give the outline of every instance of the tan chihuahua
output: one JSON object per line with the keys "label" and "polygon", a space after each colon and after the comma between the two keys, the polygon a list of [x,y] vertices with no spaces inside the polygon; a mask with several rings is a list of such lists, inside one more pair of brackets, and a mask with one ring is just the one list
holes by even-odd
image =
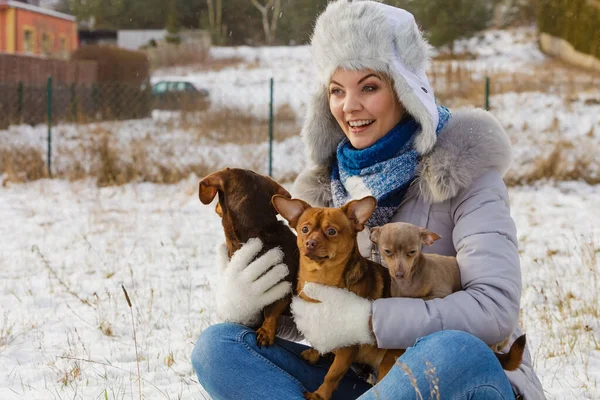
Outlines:
{"label": "tan chihuahua", "polygon": [[430,246],[441,237],[434,233],[407,223],[397,222],[399,223],[389,223],[381,227],[374,227],[370,233],[370,238],[373,243],[377,244],[380,252],[388,268],[391,279],[391,297],[400,297],[422,298],[426,300],[444,297],[462,289],[460,277],[460,271],[455,257],[444,256],[433,254],[425,254],[421,252],[423,245]]}
{"label": "tan chihuahua", "polygon": [[[303,300],[316,302],[302,292],[305,282],[313,282],[346,289],[359,296],[373,300],[384,297],[389,297],[389,275],[384,267],[361,256],[357,245],[357,233],[362,230],[375,209],[377,203],[374,196],[352,201],[340,208],[314,208],[302,200],[290,199],[276,194],[271,201],[281,216],[285,218],[297,232],[297,244],[300,251],[300,263],[298,275],[297,292]],[[323,384],[313,393],[305,393],[305,398],[315,400],[329,400],[340,381],[354,362],[358,362],[371,366],[376,372],[379,368],[379,379],[383,378],[395,360],[403,351],[385,350],[369,345],[356,345],[333,350],[335,358],[325,377]],[[308,349],[300,355],[311,364],[317,363],[320,355],[316,349]],[[386,363],[384,358],[390,357],[390,362]]]}
{"label": "tan chihuahua", "polygon": [[[431,246],[440,236],[423,228],[408,223],[396,222],[373,228],[370,233],[370,238],[372,242],[378,245],[379,251],[387,266],[391,277],[390,292],[392,297],[399,297],[422,298],[426,300],[437,298],[443,298],[452,293],[462,290],[459,266],[455,257],[432,254],[424,254],[421,250],[423,245]],[[521,363],[526,342],[526,338],[523,334],[515,341],[507,354],[495,353],[504,369],[510,371],[517,369]],[[496,352],[509,344],[507,340],[489,347]]]}

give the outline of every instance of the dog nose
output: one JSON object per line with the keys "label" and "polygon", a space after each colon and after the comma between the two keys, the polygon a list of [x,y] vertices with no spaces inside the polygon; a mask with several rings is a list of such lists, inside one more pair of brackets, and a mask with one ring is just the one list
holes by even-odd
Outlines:
{"label": "dog nose", "polygon": [[315,240],[311,239],[310,239],[305,242],[305,246],[308,250],[312,250],[317,246],[317,242]]}
{"label": "dog nose", "polygon": [[405,275],[403,271],[397,271],[395,275],[396,277],[396,278],[400,279],[404,278]]}

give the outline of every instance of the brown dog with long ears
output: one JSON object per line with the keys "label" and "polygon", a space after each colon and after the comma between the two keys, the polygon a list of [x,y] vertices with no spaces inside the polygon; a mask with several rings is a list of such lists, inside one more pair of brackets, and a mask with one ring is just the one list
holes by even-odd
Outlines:
{"label": "brown dog with long ears", "polygon": [[[209,175],[199,182],[199,198],[203,204],[210,204],[218,193],[218,203],[215,211],[221,216],[229,257],[251,238],[260,238],[263,243],[263,250],[256,256],[258,257],[270,249],[279,246],[284,253],[284,262],[290,270],[286,280],[292,283],[293,288],[296,284],[299,259],[295,234],[282,222],[277,219],[277,213],[271,202],[272,196],[277,195],[287,198],[291,198],[290,194],[280,185],[269,177],[261,175],[249,170],[227,168]],[[257,345],[262,346],[269,346],[273,344],[277,328],[277,319],[288,307],[291,301],[291,294],[268,306],[263,310],[264,320],[262,325],[257,331]]]}
{"label": "brown dog with long ears", "polygon": [[[391,276],[391,297],[398,297],[422,298],[426,300],[444,297],[462,289],[459,266],[455,257],[421,253],[423,245],[431,246],[440,236],[423,228],[407,223],[389,223],[381,227],[375,227],[370,231],[370,240],[377,245]],[[511,371],[516,369],[520,366],[527,338],[522,334],[513,344],[507,354],[495,353],[501,364],[503,369]],[[507,345],[507,340],[498,344],[490,346],[495,352]]]}
{"label": "brown dog with long ears", "polygon": [[[389,296],[389,275],[384,267],[361,256],[357,245],[357,233],[362,230],[376,207],[376,200],[373,196],[349,202],[341,208],[314,208],[302,200],[288,198],[275,195],[272,202],[278,211],[298,233],[297,244],[300,251],[300,264],[297,288],[297,292],[302,299],[315,302],[303,293],[304,282],[313,282],[346,289],[362,297],[373,300]],[[313,393],[305,393],[305,399],[328,400],[353,362],[365,363],[378,371],[387,350],[368,345],[356,345],[333,350],[335,357],[322,385]],[[302,352],[302,357],[312,364],[316,363],[319,357],[318,350],[310,349]],[[386,374],[380,371],[380,379]]]}

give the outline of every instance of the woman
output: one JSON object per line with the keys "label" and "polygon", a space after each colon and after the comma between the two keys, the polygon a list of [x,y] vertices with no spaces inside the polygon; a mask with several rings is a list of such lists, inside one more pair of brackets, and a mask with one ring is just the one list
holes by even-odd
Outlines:
{"label": "woman", "polygon": [[[309,303],[295,297],[292,306],[296,326],[310,343],[312,338],[326,349],[369,342],[383,348],[409,348],[383,381],[371,388],[356,372],[350,370],[334,394],[334,399],[395,399],[426,397],[456,399],[507,399],[521,396],[528,400],[545,398],[539,381],[533,371],[528,350],[520,370],[505,373],[486,344],[498,343],[512,335],[511,342],[522,333],[517,329],[521,288],[521,278],[515,225],[510,215],[507,190],[501,178],[510,165],[510,144],[498,121],[484,110],[471,110],[454,113],[437,106],[425,72],[430,47],[421,35],[411,13],[376,2],[340,0],[330,4],[317,21],[311,44],[313,57],[319,73],[302,134],[310,164],[295,181],[291,194],[316,206],[340,206],[350,200],[372,195],[378,199],[378,207],[367,226],[371,227],[398,221],[409,222],[439,234],[442,238],[424,251],[456,256],[460,267],[463,290],[442,299],[429,300],[401,298],[382,299],[372,302],[336,288],[307,283],[304,292],[321,303]],[[214,325],[201,334],[191,359],[201,384],[215,399],[303,399],[302,392],[316,390],[328,369],[328,360],[312,367],[298,356],[307,347],[281,338],[293,339],[293,325],[282,323],[285,330],[272,348],[257,349],[253,330],[239,324],[252,325],[268,300],[290,289],[277,279],[260,286],[272,288],[244,301],[244,317],[231,299],[235,287],[249,287],[238,274],[224,274],[217,296],[220,314],[230,323]],[[247,266],[262,245],[253,241],[221,265],[235,270]],[[275,249],[248,266],[263,271],[281,261]],[[359,238],[361,254],[378,258],[377,252],[370,245],[367,228]]]}

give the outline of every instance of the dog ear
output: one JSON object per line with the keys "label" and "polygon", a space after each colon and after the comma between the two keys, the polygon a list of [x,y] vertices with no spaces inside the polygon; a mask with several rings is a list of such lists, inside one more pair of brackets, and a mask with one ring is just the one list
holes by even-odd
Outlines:
{"label": "dog ear", "polygon": [[278,194],[290,199],[292,198],[291,194],[277,182],[271,178],[267,177],[269,180],[273,190],[272,193]]}
{"label": "dog ear", "polygon": [[438,234],[431,232],[424,228],[420,228],[420,232],[422,244],[429,246],[433,245],[433,243],[441,238]]}
{"label": "dog ear", "polygon": [[299,218],[306,209],[311,208],[309,204],[299,199],[290,199],[279,194],[277,194],[272,197],[272,203],[274,207],[281,216],[286,219],[291,227],[295,229],[298,222]]}
{"label": "dog ear", "polygon": [[222,174],[222,170],[209,175],[203,179],[199,183],[199,198],[202,203],[206,205],[211,203],[216,195],[218,190],[223,190],[224,184]]}
{"label": "dog ear", "polygon": [[355,230],[358,232],[364,230],[364,225],[369,219],[373,213],[377,205],[377,200],[372,196],[368,196],[359,200],[354,200],[343,206],[342,210],[346,215],[350,221],[354,224]]}
{"label": "dog ear", "polygon": [[378,244],[380,233],[381,228],[379,227],[373,227],[370,231],[370,239],[372,243]]}

